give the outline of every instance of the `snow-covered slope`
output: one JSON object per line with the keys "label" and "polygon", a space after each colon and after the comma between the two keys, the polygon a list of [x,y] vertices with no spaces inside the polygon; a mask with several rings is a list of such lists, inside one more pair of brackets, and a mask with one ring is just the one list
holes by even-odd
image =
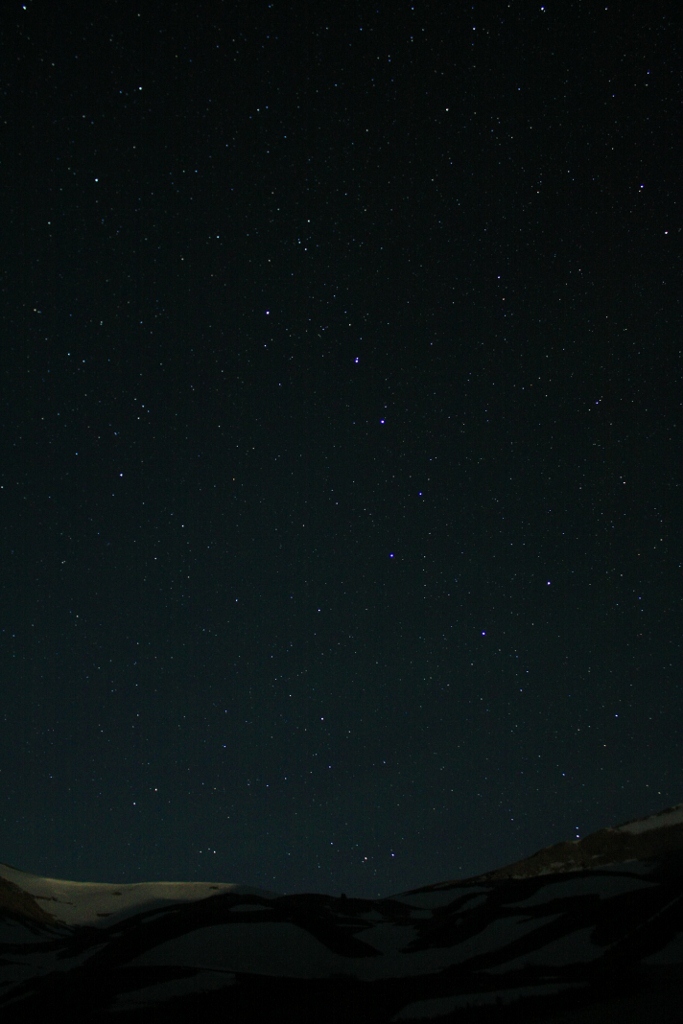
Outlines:
{"label": "snow-covered slope", "polygon": [[545,873],[571,871],[618,862],[625,863],[636,860],[648,860],[665,855],[669,851],[683,850],[683,803],[650,816],[613,827],[604,828],[581,839],[562,842],[543,849],[526,859],[479,877],[489,879],[518,877],[529,877]]}
{"label": "snow-covered slope", "polygon": [[90,884],[43,878],[0,864],[0,1020],[5,1024],[60,1017],[76,1022],[228,1021],[232,1024],[292,1020],[300,1024],[385,1024],[412,1021],[552,1021],[580,1024],[601,1020],[683,1023],[683,809],[683,804],[647,819],[601,831],[580,841],[553,846],[522,862],[478,878],[441,883],[376,901],[314,894],[281,895],[223,883]]}
{"label": "snow-covered slope", "polygon": [[[36,919],[49,923],[98,926],[112,923],[134,914],[169,905],[197,901],[218,893],[242,893],[269,896],[278,895],[267,891],[228,883],[157,882],[128,884],[74,882],[37,876],[0,863],[0,909],[3,905],[3,881],[24,894],[24,905],[28,913],[32,912]],[[32,896],[32,901],[25,899]]]}

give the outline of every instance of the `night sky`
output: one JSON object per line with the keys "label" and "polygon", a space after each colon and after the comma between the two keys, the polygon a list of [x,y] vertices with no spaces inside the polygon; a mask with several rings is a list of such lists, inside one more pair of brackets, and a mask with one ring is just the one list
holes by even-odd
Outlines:
{"label": "night sky", "polygon": [[554,842],[659,810],[683,799],[682,566],[683,321],[681,146],[683,35],[677,5],[622,2],[284,2],[59,2],[5,3],[0,20],[0,367],[0,860],[40,874],[84,880],[220,879],[273,889],[377,896],[492,869]]}

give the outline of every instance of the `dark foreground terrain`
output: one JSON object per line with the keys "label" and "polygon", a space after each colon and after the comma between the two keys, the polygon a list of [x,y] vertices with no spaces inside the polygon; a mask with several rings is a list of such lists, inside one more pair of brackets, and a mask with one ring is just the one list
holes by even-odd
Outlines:
{"label": "dark foreground terrain", "polygon": [[558,1024],[683,1024],[683,804],[655,816],[543,850],[527,860],[478,878],[441,883],[377,901],[315,894],[280,895],[222,883],[89,884],[42,878],[0,864],[0,1020],[2,1024],[63,1018],[71,1022],[117,1021],[124,1024],[188,1021],[198,1022],[334,1024],[384,1024],[415,1021],[502,1022],[552,1021]]}

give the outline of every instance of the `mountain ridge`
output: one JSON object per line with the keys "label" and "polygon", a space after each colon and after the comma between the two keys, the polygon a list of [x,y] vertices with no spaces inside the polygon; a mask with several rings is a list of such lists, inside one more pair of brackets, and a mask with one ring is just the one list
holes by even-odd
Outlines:
{"label": "mountain ridge", "polygon": [[21,1024],[67,1014],[71,1024],[162,1024],[200,1020],[209,1024],[277,1024],[285,1018],[301,1024],[402,1024],[433,1021],[443,1024],[603,1024],[604,1020],[630,1024],[683,1024],[683,808],[681,804],[571,842],[554,844],[526,859],[474,878],[453,880],[374,900],[312,893],[279,894],[228,883],[80,883],[42,877],[0,863],[0,1015],[4,1024]]}
{"label": "mountain ridge", "polygon": [[544,848],[528,857],[501,868],[474,877],[479,880],[491,880],[515,877],[533,877],[541,873],[554,873],[600,867],[608,864],[625,863],[632,861],[649,861],[683,849],[683,802],[644,818],[634,819],[617,826],[602,828],[584,838],[560,842]]}

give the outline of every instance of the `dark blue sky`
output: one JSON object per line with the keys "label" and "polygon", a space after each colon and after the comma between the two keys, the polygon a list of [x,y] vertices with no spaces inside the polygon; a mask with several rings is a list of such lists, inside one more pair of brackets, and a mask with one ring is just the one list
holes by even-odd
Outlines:
{"label": "dark blue sky", "polygon": [[1,288],[0,639],[0,860],[38,873],[89,880],[222,879],[284,891],[311,890],[377,895],[492,868],[552,843],[683,800],[681,657],[681,380],[680,31],[656,8],[625,3],[343,4],[250,3],[12,4],[1,14],[3,252]]}

